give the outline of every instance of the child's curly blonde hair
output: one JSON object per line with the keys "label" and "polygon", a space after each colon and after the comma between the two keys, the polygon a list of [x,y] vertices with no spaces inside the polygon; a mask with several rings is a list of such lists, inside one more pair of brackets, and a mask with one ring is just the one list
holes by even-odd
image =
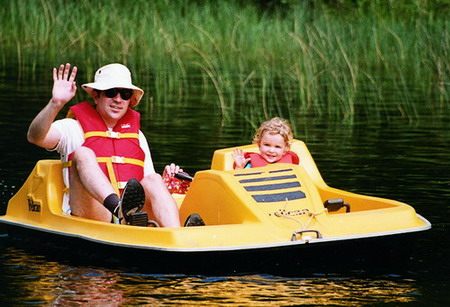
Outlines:
{"label": "child's curly blonde hair", "polygon": [[283,138],[285,142],[287,147],[289,148],[289,141],[293,139],[293,135],[292,131],[291,126],[288,121],[278,117],[275,117],[271,119],[262,123],[258,129],[253,139],[253,143],[260,144],[262,136],[267,132],[271,134],[280,134]]}

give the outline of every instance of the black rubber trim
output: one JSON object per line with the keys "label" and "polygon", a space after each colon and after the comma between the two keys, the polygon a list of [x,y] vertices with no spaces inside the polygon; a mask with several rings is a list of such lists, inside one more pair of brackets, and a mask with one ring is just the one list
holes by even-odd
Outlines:
{"label": "black rubber trim", "polygon": [[254,173],[245,173],[239,174],[235,174],[233,175],[237,177],[240,176],[246,176],[259,175],[264,173],[262,172],[256,172]]}
{"label": "black rubber trim", "polygon": [[277,180],[290,179],[297,178],[296,175],[287,175],[285,176],[281,176],[265,177],[248,179],[244,179],[239,181],[241,183],[261,182],[268,181]]}
{"label": "black rubber trim", "polygon": [[292,171],[292,169],[281,169],[283,170],[279,170],[269,171],[269,173],[278,173],[283,172]]}
{"label": "black rubber trim", "polygon": [[277,184],[273,184],[254,186],[246,186],[244,187],[246,191],[266,191],[284,189],[296,187],[300,187],[301,186],[299,182],[295,181],[296,182],[290,182]]}
{"label": "black rubber trim", "polygon": [[304,193],[300,191],[293,191],[295,192],[291,192],[272,194],[252,195],[256,202],[262,203],[269,202],[279,202],[281,201],[301,199],[306,197]]}

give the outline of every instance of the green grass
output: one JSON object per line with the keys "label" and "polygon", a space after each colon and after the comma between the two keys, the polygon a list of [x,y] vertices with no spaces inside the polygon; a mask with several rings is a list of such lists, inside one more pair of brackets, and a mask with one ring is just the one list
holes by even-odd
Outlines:
{"label": "green grass", "polygon": [[406,7],[394,1],[359,1],[360,7],[341,10],[315,2],[287,6],[278,11],[263,11],[253,4],[242,4],[236,1],[177,1],[113,0],[103,1],[5,0],[0,15],[2,22],[0,42],[4,67],[10,62],[16,63],[19,77],[33,72],[37,65],[53,66],[69,60],[82,68],[80,80],[90,80],[96,68],[108,62],[121,62],[129,66],[137,78],[137,83],[150,93],[140,108],[150,107],[154,104],[184,103],[195,89],[213,98],[225,120],[239,114],[254,123],[275,115],[293,119],[300,116],[326,116],[337,118],[400,116],[414,118],[428,112],[440,113],[449,111],[450,81],[450,35],[447,14],[438,15],[425,9],[429,2],[416,0]]}

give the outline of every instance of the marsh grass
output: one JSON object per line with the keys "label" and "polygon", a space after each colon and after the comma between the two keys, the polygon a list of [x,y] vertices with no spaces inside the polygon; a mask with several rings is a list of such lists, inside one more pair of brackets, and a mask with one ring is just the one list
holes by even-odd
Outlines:
{"label": "marsh grass", "polygon": [[423,13],[417,5],[418,14],[398,17],[395,2],[389,2],[391,6],[388,12],[378,0],[362,9],[339,14],[327,7],[318,5],[313,8],[300,4],[291,6],[282,12],[265,12],[250,4],[244,5],[237,1],[150,1],[100,0],[96,1],[13,0],[5,2],[0,15],[2,22],[0,37],[3,67],[15,62],[20,76],[32,73],[36,65],[56,65],[69,60],[82,68],[80,79],[89,81],[96,68],[108,62],[120,62],[128,65],[136,77],[138,83],[150,93],[140,107],[145,108],[173,103],[184,103],[194,89],[203,91],[208,103],[215,103],[225,121],[238,114],[253,123],[275,115],[293,119],[299,116],[325,116],[351,119],[357,116],[376,117],[389,116],[418,117],[423,112],[448,112],[450,85],[450,43],[449,22],[447,18]]}

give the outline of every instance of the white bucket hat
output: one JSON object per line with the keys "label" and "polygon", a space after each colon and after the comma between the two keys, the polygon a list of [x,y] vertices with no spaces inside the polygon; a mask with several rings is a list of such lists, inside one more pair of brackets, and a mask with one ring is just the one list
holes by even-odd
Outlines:
{"label": "white bucket hat", "polygon": [[126,66],[117,63],[113,63],[102,67],[97,70],[95,74],[93,83],[87,83],[82,85],[82,88],[91,96],[94,89],[99,90],[105,90],[113,88],[122,88],[133,89],[134,93],[130,100],[130,107],[135,107],[140,101],[144,93],[144,91],[138,87],[132,84],[131,72]]}

